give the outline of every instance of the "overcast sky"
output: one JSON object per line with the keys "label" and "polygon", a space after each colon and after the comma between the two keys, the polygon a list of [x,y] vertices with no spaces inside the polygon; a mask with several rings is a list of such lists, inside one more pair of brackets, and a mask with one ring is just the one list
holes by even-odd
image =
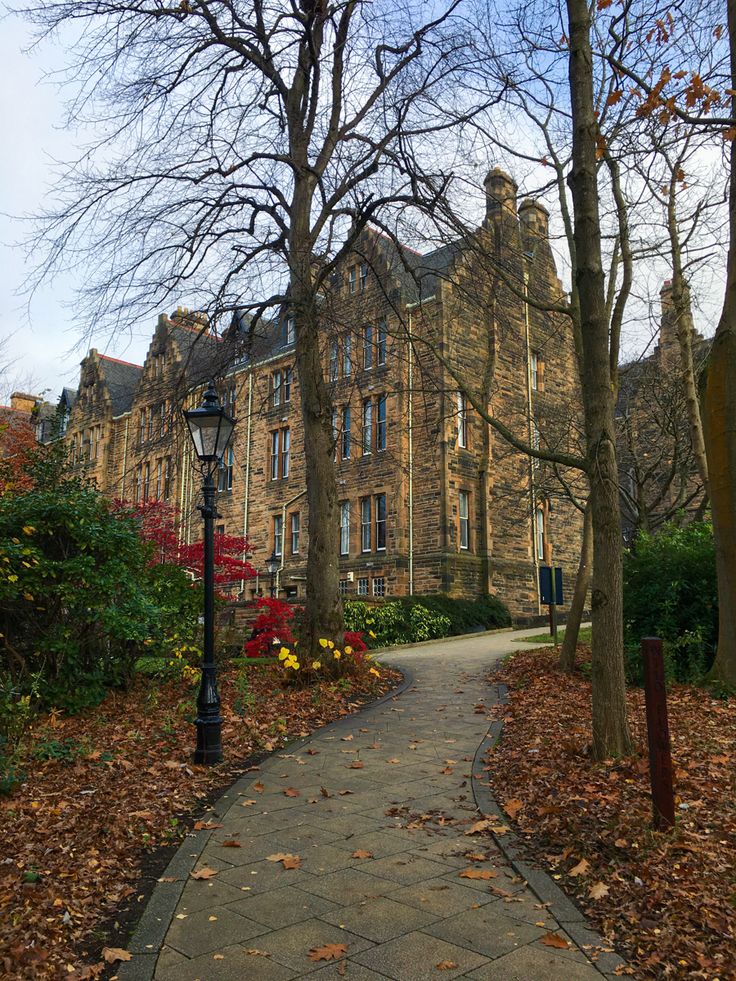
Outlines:
{"label": "overcast sky", "polygon": [[[53,160],[74,157],[74,140],[63,128],[62,99],[55,85],[42,81],[45,69],[63,61],[63,51],[48,44],[39,53],[23,54],[30,38],[25,25],[14,17],[0,19],[0,63],[3,67],[4,85],[0,87],[0,116],[3,126],[3,151],[0,155],[0,338],[7,338],[3,361],[13,361],[7,382],[0,387],[0,402],[7,397],[6,387],[32,387],[36,395],[47,389],[49,398],[57,396],[62,385],[77,385],[79,362],[86,351],[72,322],[73,281],[60,281],[36,296],[30,306],[20,293],[28,272],[24,250],[16,244],[26,235],[24,225],[8,216],[28,215],[39,209],[54,175]],[[100,339],[96,346],[122,358],[139,363],[144,358],[154,325],[149,323],[133,338],[120,338],[114,346]]]}

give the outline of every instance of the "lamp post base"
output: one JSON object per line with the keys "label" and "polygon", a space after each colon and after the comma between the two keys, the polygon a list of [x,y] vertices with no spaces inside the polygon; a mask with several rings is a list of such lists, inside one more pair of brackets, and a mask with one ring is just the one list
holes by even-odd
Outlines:
{"label": "lamp post base", "polygon": [[194,764],[211,765],[222,761],[223,757],[221,741],[221,717],[213,720],[203,720],[198,718],[196,722],[197,738],[197,745],[193,757]]}

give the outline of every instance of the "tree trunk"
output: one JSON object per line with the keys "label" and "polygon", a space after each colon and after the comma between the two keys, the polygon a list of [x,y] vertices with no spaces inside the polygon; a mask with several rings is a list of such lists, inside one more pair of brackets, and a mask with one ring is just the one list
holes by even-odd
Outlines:
{"label": "tree trunk", "polygon": [[626,706],[623,649],[622,544],[614,420],[614,403],[610,365],[609,328],[606,312],[604,272],[602,265],[596,153],[599,135],[593,95],[593,67],[590,34],[591,24],[587,0],[567,0],[570,46],[569,75],[573,131],[572,169],[570,179],[575,217],[576,281],[580,305],[583,358],[582,384],[593,535],[592,615],[593,629],[592,681],[593,753],[599,759],[629,754],[631,745]]}
{"label": "tree trunk", "polygon": [[671,183],[668,204],[668,226],[673,268],[671,297],[675,313],[677,334],[680,349],[681,375],[685,395],[692,449],[696,464],[707,498],[709,497],[709,476],[707,459],[694,365],[692,343],[694,327],[689,289],[683,273],[681,250],[678,232],[675,199],[675,174]]}
{"label": "tree trunk", "polygon": [[[736,148],[731,140],[730,147],[729,219],[729,244],[726,289],[723,308],[709,356],[703,410],[704,435],[709,467],[711,507],[716,554],[719,609],[719,632],[716,658],[710,673],[710,678],[736,688],[736,575],[734,571],[734,557],[736,553]],[[736,85],[736,0],[728,0],[728,20],[731,62],[732,88]],[[732,96],[732,114],[736,114],[736,96]]]}
{"label": "tree trunk", "polygon": [[303,427],[305,473],[308,509],[308,540],[305,613],[299,629],[302,658],[323,653],[319,645],[320,637],[341,643],[344,624],[339,588],[338,552],[339,548],[339,507],[334,462],[334,436],[332,430],[332,399],[324,379],[320,340],[320,318],[313,273],[312,243],[309,228],[311,196],[308,180],[297,180],[293,198],[290,238],[291,277],[290,298],[296,321],[296,357]]}
{"label": "tree trunk", "polygon": [[575,669],[575,655],[578,641],[579,631],[587,595],[591,580],[593,555],[592,514],[590,503],[585,508],[580,560],[576,578],[573,596],[569,611],[563,640],[560,653],[560,666],[564,671],[571,672]]}

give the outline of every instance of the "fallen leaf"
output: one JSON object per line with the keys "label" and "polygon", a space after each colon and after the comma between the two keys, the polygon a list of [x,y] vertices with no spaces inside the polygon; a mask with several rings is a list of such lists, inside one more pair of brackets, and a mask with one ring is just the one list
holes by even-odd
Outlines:
{"label": "fallen leaf", "polygon": [[436,969],[441,971],[448,970],[453,970],[457,968],[458,964],[450,960],[445,960],[436,964]]}
{"label": "fallen leaf", "polygon": [[195,821],[194,828],[195,831],[204,830],[209,830],[222,828],[225,825],[209,820],[205,821],[203,820]]}
{"label": "fallen leaf", "polygon": [[221,847],[232,848],[238,848],[242,847],[242,844],[235,840],[229,839],[221,842]]}
{"label": "fallen leaf", "polygon": [[341,944],[330,943],[323,946],[310,949],[308,956],[310,960],[315,962],[323,960],[327,961],[335,959],[336,960],[344,956],[347,951],[347,945]]}
{"label": "fallen leaf", "polygon": [[483,819],[474,823],[469,829],[464,832],[465,836],[471,835],[485,831],[491,827],[492,821],[487,819]]}
{"label": "fallen leaf", "polygon": [[391,764],[400,764],[400,759],[396,758],[392,758],[385,761],[388,763]]}
{"label": "fallen leaf", "polygon": [[352,853],[352,857],[358,859],[366,859],[374,857],[373,853],[367,850],[363,849],[358,849]]}
{"label": "fallen leaf", "polygon": [[351,733],[350,735],[343,737],[341,737],[341,741],[352,741],[354,737]]}
{"label": "fallen leaf", "polygon": [[253,789],[258,793],[263,793],[265,789],[265,788],[264,784],[260,781],[258,781],[253,785]]}
{"label": "fallen leaf", "polygon": [[190,876],[194,879],[199,880],[206,880],[218,874],[218,870],[215,870],[206,866],[205,866],[197,870],[190,872]]}
{"label": "fallen leaf", "polygon": [[503,806],[505,811],[513,821],[516,817],[518,812],[522,809],[523,805],[522,801],[517,798],[510,798]]}
{"label": "fallen leaf", "polygon": [[321,786],[320,791],[321,789],[321,793],[324,798],[329,798],[331,795],[327,789],[323,786]]}
{"label": "fallen leaf", "polygon": [[590,863],[586,859],[582,859],[575,867],[570,870],[568,874],[572,877],[575,877],[587,874],[590,869]]}
{"label": "fallen leaf", "polygon": [[359,760],[354,760],[349,764],[348,768],[356,769],[360,769],[364,767],[364,763]]}
{"label": "fallen leaf", "polygon": [[459,873],[459,877],[481,880],[487,880],[497,877],[497,872],[493,870],[468,868]]}
{"label": "fallen leaf", "polygon": [[603,883],[599,881],[591,887],[588,893],[589,897],[595,900],[601,899],[608,895],[610,888]]}
{"label": "fallen leaf", "polygon": [[489,829],[496,835],[503,835],[507,833],[511,830],[508,826],[504,825],[496,825],[492,824]]}
{"label": "fallen leaf", "polygon": [[225,958],[223,954],[215,953],[217,954],[213,954],[213,960],[224,960]]}
{"label": "fallen leaf", "polygon": [[247,807],[252,806],[257,803],[255,799],[249,799],[242,802],[241,801],[241,806]]}
{"label": "fallen leaf", "polygon": [[125,949],[119,948],[102,947],[102,957],[108,964],[112,964],[118,961],[122,961],[126,962],[131,960],[132,954]]}
{"label": "fallen leaf", "polygon": [[286,788],[284,791],[284,795],[291,798],[300,797],[300,791],[294,788]]}
{"label": "fallen leaf", "polygon": [[311,747],[308,747],[306,751],[308,755],[318,755],[319,751]]}
{"label": "fallen leaf", "polygon": [[468,852],[463,855],[468,860],[476,862],[480,862],[487,861],[489,857],[483,853]]}
{"label": "fallen leaf", "polygon": [[284,869],[295,869],[300,867],[301,863],[300,857],[289,853],[277,853],[267,856],[266,860],[273,862],[282,862]]}
{"label": "fallen leaf", "polygon": [[352,790],[346,789],[345,790],[341,790],[338,792],[340,796],[350,795],[354,793]]}
{"label": "fallen leaf", "polygon": [[570,944],[566,939],[552,932],[548,932],[541,938],[541,942],[543,945],[559,949],[570,949]]}
{"label": "fallen leaf", "polygon": [[245,950],[247,954],[253,956],[258,956],[269,957],[271,956],[270,952],[261,950],[256,948],[249,948]]}

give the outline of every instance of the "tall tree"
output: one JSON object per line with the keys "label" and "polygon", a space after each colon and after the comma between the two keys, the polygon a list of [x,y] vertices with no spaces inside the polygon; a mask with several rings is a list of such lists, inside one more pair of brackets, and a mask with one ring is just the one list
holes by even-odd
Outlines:
{"label": "tall tree", "polygon": [[593,535],[592,616],[594,637],[607,637],[607,643],[593,645],[592,675],[593,687],[593,743],[597,757],[628,754],[631,744],[626,711],[623,649],[623,635],[621,531],[614,419],[615,401],[602,255],[598,179],[598,152],[600,137],[594,94],[594,75],[590,9],[586,0],[567,0],[569,51],[569,78],[572,119],[572,169],[569,177],[574,209],[575,277],[580,309],[582,352],[582,380]]}
{"label": "tall tree", "polygon": [[435,7],[430,20],[420,2],[366,4],[365,0],[185,0],[170,5],[159,0],[41,0],[24,11],[43,34],[70,26],[80,30],[71,77],[75,87],[70,117],[77,123],[103,119],[89,151],[61,177],[58,206],[47,214],[34,244],[45,252],[39,276],[82,262],[89,277],[82,291],[81,315],[118,328],[183,292],[214,321],[230,310],[256,334],[265,318],[293,316],[303,422],[309,526],[304,640],[313,646],[320,636],[339,636],[342,626],[337,563],[338,507],[334,472],[330,392],[323,378],[322,301],[361,229],[384,208],[413,200],[410,160],[417,140],[430,145],[458,117],[443,114],[440,97],[468,45],[452,33],[449,23],[456,0]]}

